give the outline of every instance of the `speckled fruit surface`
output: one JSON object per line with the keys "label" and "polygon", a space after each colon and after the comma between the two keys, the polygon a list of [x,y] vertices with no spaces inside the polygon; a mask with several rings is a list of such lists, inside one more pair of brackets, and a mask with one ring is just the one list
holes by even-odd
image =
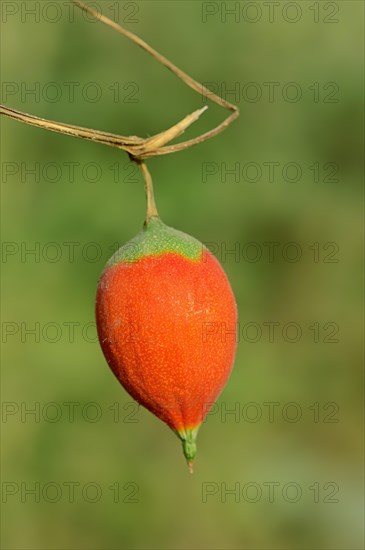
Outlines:
{"label": "speckled fruit surface", "polygon": [[97,292],[96,315],[98,334],[102,350],[111,369],[130,395],[174,430],[183,442],[184,453],[188,460],[193,460],[195,453],[195,440],[198,429],[205,416],[220,393],[232,369],[236,346],[237,311],[234,296],[227,278],[217,259],[196,239],[166,226],[158,217],[149,219],[142,231],[118,251],[108,263],[100,279]]}

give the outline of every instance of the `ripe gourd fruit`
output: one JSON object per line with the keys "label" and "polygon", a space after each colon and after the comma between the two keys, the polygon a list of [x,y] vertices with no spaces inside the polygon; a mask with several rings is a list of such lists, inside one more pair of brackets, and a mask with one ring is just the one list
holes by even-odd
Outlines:
{"label": "ripe gourd fruit", "polygon": [[196,436],[201,423],[226,383],[232,369],[236,347],[237,313],[235,299],[228,280],[219,262],[205,246],[193,237],[165,225],[155,211],[152,216],[148,216],[142,230],[111,257],[102,274],[97,288],[96,317],[99,340],[107,362],[120,383],[133,398],[167,424],[180,438],[190,471],[196,452]]}

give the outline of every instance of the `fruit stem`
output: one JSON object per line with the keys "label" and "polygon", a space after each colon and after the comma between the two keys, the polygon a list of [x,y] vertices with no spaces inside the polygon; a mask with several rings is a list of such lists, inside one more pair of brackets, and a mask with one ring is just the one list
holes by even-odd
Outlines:
{"label": "fruit stem", "polygon": [[133,160],[137,163],[141,171],[145,181],[145,189],[147,202],[146,219],[145,221],[147,222],[153,217],[158,217],[158,213],[155,201],[153,187],[152,178],[150,173],[144,161],[140,159],[134,158]]}

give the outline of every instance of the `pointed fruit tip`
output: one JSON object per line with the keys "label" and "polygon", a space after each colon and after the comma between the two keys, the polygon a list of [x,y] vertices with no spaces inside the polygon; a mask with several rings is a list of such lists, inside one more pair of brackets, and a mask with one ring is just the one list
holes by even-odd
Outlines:
{"label": "pointed fruit tip", "polygon": [[[189,430],[185,430],[183,434],[178,434],[182,442],[183,452],[188,464],[192,464],[196,454],[196,440],[197,430],[191,429],[187,429]],[[190,470],[190,465],[189,468]]]}
{"label": "pointed fruit tip", "polygon": [[187,461],[188,469],[190,474],[193,474],[194,473],[193,466],[193,462],[191,461]]}

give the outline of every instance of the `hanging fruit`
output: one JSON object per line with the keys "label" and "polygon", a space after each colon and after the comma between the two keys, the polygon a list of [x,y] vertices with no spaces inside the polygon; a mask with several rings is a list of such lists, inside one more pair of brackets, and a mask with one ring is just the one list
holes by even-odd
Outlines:
{"label": "hanging fruit", "polygon": [[97,292],[96,315],[99,340],[107,362],[117,378],[130,395],[168,425],[181,439],[184,453],[191,471],[196,451],[196,436],[201,423],[225,384],[232,369],[236,346],[237,311],[234,296],[225,273],[217,260],[202,243],[190,236],[167,226],[160,219],[153,205],[152,214],[148,212],[143,230],[115,253],[108,263],[100,279]]}

